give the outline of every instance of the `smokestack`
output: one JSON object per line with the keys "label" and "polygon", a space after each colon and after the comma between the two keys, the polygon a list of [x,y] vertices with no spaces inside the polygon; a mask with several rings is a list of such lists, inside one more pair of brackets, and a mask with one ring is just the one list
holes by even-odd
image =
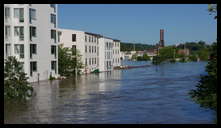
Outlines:
{"label": "smokestack", "polygon": [[164,29],[160,29],[160,46],[164,47]]}
{"label": "smokestack", "polygon": [[164,40],[164,30],[162,29],[160,29],[160,40]]}

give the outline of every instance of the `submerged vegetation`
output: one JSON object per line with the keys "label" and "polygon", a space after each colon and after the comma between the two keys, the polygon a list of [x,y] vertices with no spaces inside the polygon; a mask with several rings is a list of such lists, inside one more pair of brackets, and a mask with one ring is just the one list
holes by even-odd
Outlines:
{"label": "submerged vegetation", "polygon": [[32,96],[33,90],[32,85],[31,87],[28,81],[28,78],[26,73],[24,73],[23,68],[23,64],[20,62],[14,57],[10,56],[5,60],[4,67],[4,99],[14,99],[25,100],[30,97]]}

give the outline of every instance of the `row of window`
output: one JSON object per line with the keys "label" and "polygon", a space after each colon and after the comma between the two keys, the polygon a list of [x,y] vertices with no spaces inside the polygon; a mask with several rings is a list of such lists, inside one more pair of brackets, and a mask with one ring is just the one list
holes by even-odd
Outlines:
{"label": "row of window", "polygon": [[105,45],[105,50],[111,50],[113,47],[113,43],[111,42],[106,42]]}
{"label": "row of window", "polygon": [[94,53],[98,52],[99,48],[100,47],[92,46],[85,46],[85,53],[89,52],[90,53]]}
{"label": "row of window", "polygon": [[[19,56],[22,60],[24,57],[24,44],[14,44],[14,51],[15,55],[19,55]],[[37,44],[30,44],[30,58],[32,59],[33,54],[37,54]],[[11,44],[6,44],[6,56],[11,56]],[[57,55],[56,45],[52,45],[51,48],[51,54],[55,56],[56,59]]]}
{"label": "row of window", "polygon": [[[20,19],[19,20],[19,22],[23,23],[24,21],[24,8],[14,8],[14,18]],[[36,16],[36,9],[30,8],[29,9],[29,23],[32,23],[32,20],[36,20],[37,19]],[[7,21],[10,17],[10,9],[9,7],[5,7],[5,20]],[[53,22],[54,26],[55,28],[56,26],[56,16],[55,14],[51,14],[50,18],[52,19],[50,20],[52,24]],[[51,7],[54,8],[54,12],[56,12],[55,4],[51,4]]]}
{"label": "row of window", "polygon": [[105,52],[105,59],[111,59],[112,57],[112,53],[110,52]]}
{"label": "row of window", "polygon": [[87,59],[86,57],[85,62],[86,67],[88,65],[92,65],[97,64],[98,60],[95,58],[91,58]]}
{"label": "row of window", "polygon": [[120,43],[116,42],[114,44],[115,47],[120,47]]}
{"label": "row of window", "polygon": [[97,42],[98,44],[98,38],[93,36],[91,36],[87,35],[89,36],[85,35],[85,42],[92,42],[96,43]]}
{"label": "row of window", "polygon": [[[37,72],[37,61],[31,61],[30,64],[30,76],[34,75],[33,74],[33,72]],[[57,72],[57,61],[51,61],[51,70],[54,70],[56,74]]]}
{"label": "row of window", "polygon": [[120,50],[113,50],[113,54],[120,54]]}
{"label": "row of window", "polygon": [[119,58],[115,58],[114,60],[113,58],[113,63],[120,63],[120,59]]}
{"label": "row of window", "polygon": [[[15,37],[18,36],[20,41],[23,41],[24,39],[24,27],[22,26],[15,26],[14,29],[14,35]],[[29,30],[30,34],[30,41],[31,39],[31,42],[33,37],[37,37],[37,31],[36,33],[37,29],[36,31],[37,28],[33,26],[30,26]],[[8,40],[11,35],[11,30],[10,26],[6,25],[8,26],[5,26],[5,39]],[[51,30],[51,39],[54,39],[55,44],[56,42],[56,30]]]}

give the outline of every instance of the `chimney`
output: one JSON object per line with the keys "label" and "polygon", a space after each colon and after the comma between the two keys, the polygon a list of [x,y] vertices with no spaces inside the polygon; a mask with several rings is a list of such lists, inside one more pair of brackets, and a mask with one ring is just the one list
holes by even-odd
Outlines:
{"label": "chimney", "polygon": [[160,29],[160,46],[164,47],[164,29]]}

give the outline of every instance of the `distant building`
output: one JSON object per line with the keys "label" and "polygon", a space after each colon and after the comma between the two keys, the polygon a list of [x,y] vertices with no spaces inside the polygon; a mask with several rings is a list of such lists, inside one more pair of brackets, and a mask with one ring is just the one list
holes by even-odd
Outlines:
{"label": "distant building", "polygon": [[190,52],[189,49],[185,48],[187,49],[180,49],[178,50],[178,54],[180,54],[184,55],[189,56]]}

